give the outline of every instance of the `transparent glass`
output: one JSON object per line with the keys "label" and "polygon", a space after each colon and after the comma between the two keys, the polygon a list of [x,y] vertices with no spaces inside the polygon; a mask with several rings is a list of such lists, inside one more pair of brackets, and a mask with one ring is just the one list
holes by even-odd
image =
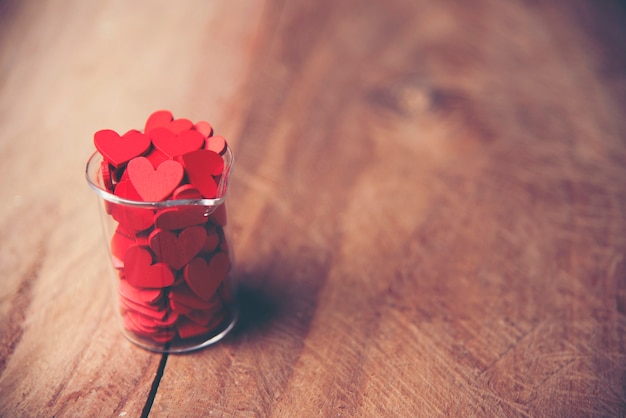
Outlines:
{"label": "transparent glass", "polygon": [[97,193],[105,241],[109,256],[115,311],[125,337],[143,348],[157,352],[178,353],[196,350],[213,344],[224,338],[235,326],[238,315],[238,302],[236,284],[230,273],[233,259],[229,243],[230,235],[227,228],[226,191],[234,160],[231,150],[227,149],[223,156],[225,164],[224,172],[218,180],[218,197],[214,199],[185,199],[148,202],[125,199],[107,191],[106,182],[110,182],[111,168],[97,151],[87,161],[86,176],[90,187]]}

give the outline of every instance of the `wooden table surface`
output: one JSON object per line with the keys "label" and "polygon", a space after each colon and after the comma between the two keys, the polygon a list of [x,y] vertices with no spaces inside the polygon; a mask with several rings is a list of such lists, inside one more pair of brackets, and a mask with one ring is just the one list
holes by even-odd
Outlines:
{"label": "wooden table surface", "polygon": [[[284,417],[327,416],[512,416],[626,416],[626,11],[624,2],[587,0],[531,1],[408,1],[161,1],[1,0],[0,5],[0,203],[0,416],[277,416]],[[232,146],[237,159],[229,195],[231,232],[236,261],[234,275],[241,285],[242,319],[233,333],[218,345],[186,355],[161,355],[138,349],[121,336],[113,316],[106,256],[95,198],[83,176],[94,132],[107,127],[121,132],[138,127],[156,109],[171,109],[176,116],[210,121]]]}

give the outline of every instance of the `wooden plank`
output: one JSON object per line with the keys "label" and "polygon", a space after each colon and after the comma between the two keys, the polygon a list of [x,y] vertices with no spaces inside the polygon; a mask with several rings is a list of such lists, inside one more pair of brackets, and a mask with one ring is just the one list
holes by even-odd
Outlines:
{"label": "wooden plank", "polygon": [[164,107],[196,120],[212,117],[228,133],[229,98],[239,87],[247,68],[249,33],[254,33],[257,9],[241,2],[222,4],[198,1],[177,9],[169,2],[89,2],[60,0],[43,2],[2,2],[0,34],[0,224],[0,237],[3,242],[0,263],[3,285],[0,290],[0,416],[140,416],[147,403],[162,357],[132,346],[118,332],[108,297],[108,273],[95,196],[88,188],[83,175],[85,163],[93,149],[92,136],[97,129],[110,128],[123,131],[140,126],[151,111]]}
{"label": "wooden plank", "polygon": [[[626,107],[624,10],[619,2],[557,1],[544,4],[479,0],[470,3],[391,0],[384,3],[347,1],[189,2],[173,7],[171,2],[88,2],[53,0],[44,3],[7,1],[0,3],[0,269],[0,416],[139,416],[150,408],[153,416],[259,415],[264,416],[620,416],[625,414],[625,216]],[[162,357],[131,346],[118,334],[107,298],[106,264],[94,198],[81,176],[94,129],[136,127],[150,111],[163,107],[193,119],[210,118],[235,148],[237,159],[230,198],[237,278],[242,282],[242,322],[225,342],[194,354]],[[153,383],[157,395],[150,406]]]}
{"label": "wooden plank", "polygon": [[156,416],[336,416],[619,416],[625,414],[624,222],[626,218],[624,90],[625,31],[619,26],[623,12],[617,3],[567,2],[437,2],[400,0],[385,2],[269,2],[260,31],[259,49],[242,102],[231,210],[238,276],[244,288],[242,323],[236,333],[224,343],[191,356],[170,356],[152,410]]}

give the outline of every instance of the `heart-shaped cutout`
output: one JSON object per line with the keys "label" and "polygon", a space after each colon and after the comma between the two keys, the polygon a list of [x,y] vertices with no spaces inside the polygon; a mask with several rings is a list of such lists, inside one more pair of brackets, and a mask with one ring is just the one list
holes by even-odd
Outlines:
{"label": "heart-shaped cutout", "polygon": [[192,308],[185,305],[176,300],[177,299],[170,298],[169,305],[170,309],[175,312],[179,314],[187,314],[193,311],[193,309]]}
{"label": "heart-shaped cutout", "polygon": [[204,224],[207,220],[207,216],[205,216],[206,208],[199,206],[183,206],[179,207],[167,208],[158,211],[155,217],[154,223],[157,228],[168,230],[176,230],[185,228],[191,226]]}
{"label": "heart-shaped cutout", "polygon": [[178,157],[184,167],[191,184],[196,187],[205,198],[215,198],[217,194],[217,184],[212,176],[218,176],[224,171],[224,162],[221,156],[213,151],[201,149],[182,155]]}
{"label": "heart-shaped cutout", "polygon": [[156,306],[140,303],[135,302],[130,299],[123,297],[125,296],[120,295],[119,301],[122,308],[127,311],[131,311],[136,312],[149,317],[159,320],[163,320],[168,314],[168,310],[164,307]]}
{"label": "heart-shaped cutout", "polygon": [[213,129],[212,125],[208,122],[204,121],[198,121],[194,126],[195,130],[196,130],[202,134],[205,139],[209,137],[213,134]]}
{"label": "heart-shaped cutout", "polygon": [[149,134],[154,129],[158,127],[167,127],[172,120],[173,120],[173,116],[171,112],[167,110],[160,110],[151,114],[148,118],[145,125],[144,132],[145,134]]}
{"label": "heart-shaped cutout", "polygon": [[188,263],[184,270],[184,278],[190,289],[200,298],[207,301],[213,296],[228,272],[230,268],[230,261],[228,255],[223,252],[218,252],[213,255],[208,263],[201,257],[195,258]]}
{"label": "heart-shaped cutout", "polygon": [[165,161],[172,159],[170,157],[161,151],[153,147],[153,149],[146,155],[144,156],[152,163],[152,167],[156,169],[159,165]]}
{"label": "heart-shaped cutout", "polygon": [[201,326],[196,323],[185,317],[181,317],[177,323],[176,326],[179,336],[183,339],[188,338],[197,337],[210,331],[212,329],[209,327]]}
{"label": "heart-shaped cutout", "polygon": [[222,204],[216,208],[211,214],[210,216],[210,220],[217,225],[224,226],[227,224],[227,213],[225,204]]}
{"label": "heart-shaped cutout", "polygon": [[143,288],[161,288],[169,286],[174,282],[174,275],[167,264],[160,262],[152,264],[152,256],[148,250],[142,247],[136,246],[132,246],[127,249],[124,259],[124,270],[126,279],[131,286]]}
{"label": "heart-shaped cutout", "polygon": [[151,163],[146,157],[138,157],[131,160],[127,166],[127,171],[129,179],[139,195],[145,201],[161,201],[168,197],[181,182],[184,175],[184,170],[181,164],[176,161],[168,160],[161,163],[155,171]]}
{"label": "heart-shaped cutout", "polygon": [[184,131],[193,129],[193,124],[190,120],[181,118],[182,119],[176,119],[171,121],[167,126],[167,128],[175,134],[178,134]]}
{"label": "heart-shaped cutout", "polygon": [[168,327],[174,325],[174,324],[177,320],[179,316],[179,314],[178,313],[174,311],[168,310],[168,314],[161,320],[154,320],[155,324],[161,327]]}
{"label": "heart-shaped cutout", "polygon": [[154,146],[159,150],[171,158],[200,149],[204,144],[204,138],[200,132],[193,130],[185,130],[177,134],[174,133],[166,128],[160,127],[152,130],[149,135]]}
{"label": "heart-shaped cutout", "polygon": [[155,319],[145,316],[141,315],[137,315],[135,318],[136,323],[138,323],[138,324],[146,329],[150,329],[152,332],[157,331],[160,327],[155,320]]}
{"label": "heart-shaped cutout", "polygon": [[182,199],[187,199],[191,200],[196,199],[202,199],[203,197],[201,193],[191,184],[184,184],[179,187],[173,192],[172,197],[177,200],[179,199],[184,200]]}
{"label": "heart-shaped cutout", "polygon": [[176,270],[180,269],[197,255],[203,247],[206,241],[206,231],[204,227],[200,226],[191,226],[183,230],[177,235],[173,232],[161,229],[155,229],[150,235],[149,239],[150,247],[159,258],[161,260]]}
{"label": "heart-shaped cutout", "polygon": [[146,328],[139,324],[136,318],[137,314],[133,311],[126,311],[123,315],[123,320],[125,329],[133,333],[144,336],[149,336],[154,332],[154,328]]}
{"label": "heart-shaped cutout", "polygon": [[117,231],[113,235],[110,243],[111,255],[115,257],[119,260],[123,260],[127,249],[136,244],[135,239]]}
{"label": "heart-shaped cutout", "polygon": [[102,184],[107,192],[112,193],[114,189],[111,166],[109,162],[102,160],[100,172],[102,177]]}
{"label": "heart-shaped cutout", "polygon": [[185,283],[171,288],[169,295],[170,303],[171,307],[179,313],[186,313],[195,309],[209,309],[213,304],[209,301],[201,300],[196,294],[191,291]]}
{"label": "heart-shaped cutout", "polygon": [[158,343],[163,344],[167,343],[174,339],[177,335],[177,331],[174,329],[165,328],[167,329],[162,329],[156,332],[151,334],[150,336],[152,340]]}
{"label": "heart-shaped cutout", "polygon": [[113,166],[117,167],[146,152],[150,148],[151,144],[150,138],[138,131],[132,130],[120,137],[114,130],[99,130],[94,135],[94,144],[99,153],[103,156],[106,161],[110,162]]}
{"label": "heart-shaped cutout", "polygon": [[[150,209],[139,208],[131,207],[120,204],[109,202],[111,210],[112,217],[117,220],[122,228],[133,231],[141,231],[153,226],[154,211]],[[124,180],[117,184],[114,194],[119,197],[130,200],[140,200],[141,198],[129,180]]]}
{"label": "heart-shaped cutout", "polygon": [[205,149],[213,151],[221,155],[226,151],[227,145],[225,138],[221,136],[213,136],[206,139]]}
{"label": "heart-shaped cutout", "polygon": [[218,297],[213,297],[210,302],[213,305],[209,308],[205,309],[199,309],[193,310],[188,313],[184,314],[185,316],[193,321],[199,325],[207,326],[211,323],[216,321],[216,317],[217,318],[223,319],[224,313],[224,309],[222,301]]}
{"label": "heart-shaped cutout", "polygon": [[153,305],[157,303],[161,300],[163,293],[161,289],[143,288],[137,288],[129,284],[127,280],[119,280],[119,291],[120,295],[134,302],[141,304],[148,304]]}
{"label": "heart-shaped cutout", "polygon": [[220,237],[214,225],[209,224],[206,229],[207,233],[206,239],[202,249],[202,253],[209,254],[216,250],[218,246],[220,241]]}

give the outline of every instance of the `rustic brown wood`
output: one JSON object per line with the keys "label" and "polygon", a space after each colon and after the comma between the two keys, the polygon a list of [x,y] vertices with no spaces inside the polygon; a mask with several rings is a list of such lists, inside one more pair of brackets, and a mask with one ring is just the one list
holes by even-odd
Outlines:
{"label": "rustic brown wood", "polygon": [[[626,416],[626,120],[626,15],[623,3],[586,1],[522,2],[343,1],[191,2],[175,8],[170,3],[49,1],[45,3],[4,0],[0,5],[0,204],[0,271],[5,279],[0,291],[0,416],[138,416],[149,409],[152,416]],[[122,130],[138,125],[150,111],[164,107],[193,119],[209,118],[229,139],[237,158],[230,196],[230,218],[242,304],[242,320],[232,335],[216,346],[192,354],[161,356],[131,346],[118,334],[107,298],[106,266],[94,199],[81,176],[94,130],[105,127]]]}
{"label": "rustic brown wood", "polygon": [[[245,76],[261,4],[252,7],[242,2],[197,2],[190,8],[172,9],[170,2],[136,2],[132,3],[63,1],[35,2],[1,1],[0,6],[0,159],[0,236],[2,240],[0,267],[4,285],[0,287],[0,416],[140,416],[147,402],[162,357],[133,347],[119,334],[108,301],[107,267],[95,196],[87,187],[83,173],[86,160],[93,150],[92,133],[105,126],[123,131],[143,121],[150,112],[162,107],[198,120],[215,114],[214,123],[227,125],[230,104]],[[197,86],[197,79],[206,73],[215,74],[214,83]],[[223,17],[233,24],[223,25]]]}

